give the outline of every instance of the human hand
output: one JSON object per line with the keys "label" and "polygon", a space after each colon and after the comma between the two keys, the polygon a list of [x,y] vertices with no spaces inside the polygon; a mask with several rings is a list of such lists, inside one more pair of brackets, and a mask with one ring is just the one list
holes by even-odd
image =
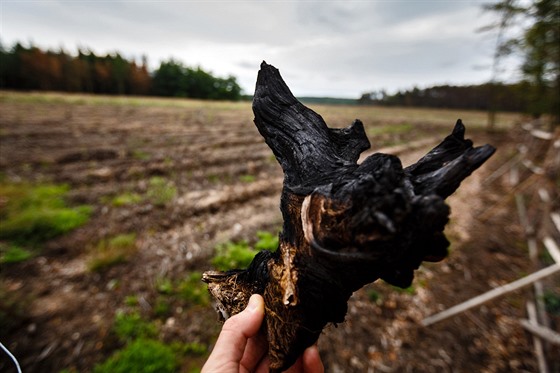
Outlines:
{"label": "human hand", "polygon": [[[202,369],[202,373],[213,373],[268,372],[269,362],[267,356],[268,344],[264,335],[258,332],[264,319],[264,301],[261,295],[253,294],[245,310],[229,318],[224,324],[214,348]],[[305,350],[303,354],[290,369],[286,373],[324,373],[324,368],[317,347],[313,345]]]}

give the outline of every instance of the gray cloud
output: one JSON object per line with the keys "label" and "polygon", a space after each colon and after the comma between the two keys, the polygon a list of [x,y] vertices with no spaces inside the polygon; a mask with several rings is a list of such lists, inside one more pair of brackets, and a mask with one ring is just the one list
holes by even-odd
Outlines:
{"label": "gray cloud", "polygon": [[279,67],[295,94],[356,97],[362,92],[373,89],[393,89],[444,83],[479,83],[488,79],[490,71],[473,67],[488,65],[492,54],[492,39],[474,32],[477,28],[490,22],[491,18],[481,12],[481,1],[398,0],[393,1],[327,1],[138,1],[85,1],[5,1],[2,5],[0,36],[4,47],[18,41],[24,42],[32,41],[45,49],[62,47],[74,52],[78,46],[89,47],[98,54],[119,51],[129,59],[147,55],[152,68],[158,67],[160,61],[173,57],[189,65],[199,65],[219,75],[235,75],[247,93],[252,93],[259,64],[263,59]]}

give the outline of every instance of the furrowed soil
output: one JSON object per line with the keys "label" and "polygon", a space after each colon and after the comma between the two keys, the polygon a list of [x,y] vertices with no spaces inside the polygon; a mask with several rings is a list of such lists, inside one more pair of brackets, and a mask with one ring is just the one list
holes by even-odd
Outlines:
{"label": "furrowed soil", "polygon": [[[125,344],[115,336],[114,326],[116,314],[136,312],[158,329],[156,338],[165,343],[178,342],[200,346],[202,351],[181,355],[180,372],[198,371],[211,350],[221,326],[210,302],[194,302],[162,288],[162,283],[177,284],[189,276],[211,269],[216,244],[246,240],[254,244],[257,231],[278,232],[281,225],[279,198],[282,185],[282,171],[254,125],[250,103],[205,102],[173,99],[137,99],[46,94],[0,93],[0,163],[2,182],[58,183],[70,185],[69,204],[93,206],[90,221],[71,232],[43,243],[32,258],[15,264],[0,264],[0,309],[7,315],[0,329],[0,340],[19,359],[24,372],[88,372]],[[398,154],[405,166],[414,162],[449,133],[460,116],[467,127],[467,136],[477,144],[491,143],[500,149],[491,160],[462,184],[458,192],[447,200],[453,212],[446,232],[451,242],[450,255],[444,262],[424,265],[418,270],[413,287],[403,291],[378,281],[353,294],[345,323],[327,327],[318,344],[327,372],[537,372],[531,336],[519,325],[517,318],[526,318],[523,290],[503,297],[427,328],[420,326],[421,319],[532,271],[512,201],[501,203],[506,188],[501,180],[485,185],[486,178],[514,154],[514,116],[503,116],[498,132],[491,136],[482,131],[484,113],[393,108],[313,106],[331,127],[345,127],[358,117],[364,122],[374,151]],[[99,243],[117,235],[135,233],[134,251],[112,265],[92,266]],[[0,354],[0,372],[15,372],[15,368],[4,354]],[[154,179],[168,188],[153,192]],[[121,204],[117,199],[134,196]]]}

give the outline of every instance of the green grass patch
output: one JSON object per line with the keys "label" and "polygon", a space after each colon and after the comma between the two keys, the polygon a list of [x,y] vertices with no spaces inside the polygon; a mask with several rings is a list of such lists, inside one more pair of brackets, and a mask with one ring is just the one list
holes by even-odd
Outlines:
{"label": "green grass patch", "polygon": [[173,293],[174,291],[174,287],[173,283],[170,279],[166,278],[158,278],[156,281],[156,288],[159,293],[162,294],[168,295]]}
{"label": "green grass patch", "polygon": [[138,297],[135,295],[130,295],[126,297],[125,297],[124,301],[125,305],[130,306],[128,307],[133,307],[138,305],[139,301],[138,302]]}
{"label": "green grass patch", "polygon": [[93,251],[92,257],[89,262],[89,269],[93,271],[98,271],[103,270],[111,266],[125,262],[133,255],[137,252],[136,239],[136,233],[131,233],[129,234],[122,234],[99,242],[96,246]]}
{"label": "green grass patch", "polygon": [[248,242],[243,240],[244,241],[232,242],[226,242],[215,247],[216,254],[212,260],[212,265],[221,271],[225,271],[238,268],[246,268],[254,258],[258,251],[249,246]]}
{"label": "green grass patch", "polygon": [[217,245],[215,249],[215,255],[211,261],[213,266],[222,271],[225,271],[238,268],[245,268],[250,264],[254,257],[259,251],[264,250],[274,251],[278,246],[278,236],[272,233],[264,231],[259,231],[257,234],[257,241],[252,248],[246,240],[234,242],[230,241]]}
{"label": "green grass patch", "polygon": [[208,351],[208,346],[204,344],[197,342],[189,342],[185,343],[175,342],[171,344],[173,350],[182,355],[197,356],[201,356],[205,355]]}
{"label": "green grass patch", "polygon": [[147,152],[140,150],[136,150],[132,151],[132,157],[135,159],[145,161],[143,160],[148,160],[151,158],[151,154],[150,154]]}
{"label": "green grass patch", "polygon": [[148,189],[146,193],[146,198],[152,203],[157,206],[165,206],[174,199],[177,193],[177,190],[173,183],[166,179],[158,176],[155,176],[149,179]]}
{"label": "green grass patch", "polygon": [[255,181],[256,179],[257,178],[253,175],[248,174],[246,175],[241,175],[239,178],[240,181],[246,183],[251,183]]}
{"label": "green grass patch", "polygon": [[154,338],[157,334],[157,329],[156,325],[142,318],[138,312],[134,311],[129,313],[121,312],[117,312],[113,326],[113,330],[116,335],[121,341],[125,342],[140,338]]}
{"label": "green grass patch", "polygon": [[160,318],[168,317],[171,313],[171,304],[169,298],[161,295],[157,297],[153,307],[153,311],[156,316]]}
{"label": "green grass patch", "polygon": [[256,234],[258,239],[254,246],[257,251],[265,250],[274,251],[278,248],[279,244],[279,239],[278,234],[273,233],[266,231],[258,231]]}
{"label": "green grass patch", "polygon": [[175,353],[172,348],[158,341],[146,339],[137,339],[115,353],[104,362],[94,367],[93,373],[127,373],[132,372],[155,373],[172,373],[177,371],[179,363]]}
{"label": "green grass patch", "polygon": [[8,245],[0,244],[0,264],[13,264],[25,261],[32,257],[33,253],[29,250],[16,245]]}
{"label": "green grass patch", "polygon": [[414,295],[416,291],[414,285],[412,285],[406,288],[399,288],[401,287],[391,285],[392,289],[400,293],[402,293],[410,295]]}
{"label": "green grass patch", "polygon": [[145,199],[142,196],[136,193],[130,192],[126,192],[124,193],[116,196],[112,198],[111,203],[112,206],[119,207],[129,205],[133,205],[141,202]]}
{"label": "green grass patch", "polygon": [[20,245],[36,245],[47,240],[71,231],[87,222],[92,212],[92,207],[86,206],[69,207],[65,199],[69,191],[69,186],[65,185],[46,184],[36,185],[25,183],[1,183],[0,188],[0,195],[2,199],[0,203],[0,239],[8,240]]}
{"label": "green grass patch", "polygon": [[181,298],[189,303],[197,305],[205,305],[209,304],[210,298],[205,284],[201,281],[202,275],[200,272],[193,272],[177,285],[178,293]]}

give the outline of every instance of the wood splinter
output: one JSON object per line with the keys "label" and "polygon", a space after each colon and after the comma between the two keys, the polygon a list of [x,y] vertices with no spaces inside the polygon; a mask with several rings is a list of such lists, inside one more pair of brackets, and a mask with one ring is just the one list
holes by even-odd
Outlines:
{"label": "wood splinter", "polygon": [[208,271],[202,275],[223,320],[244,309],[252,293],[262,294],[265,301],[265,318],[263,326],[269,345],[270,372],[279,372],[288,369],[307,347],[315,343],[327,323],[343,323],[347,308],[347,302],[353,292],[378,279],[403,288],[411,285],[415,271],[423,261],[441,261],[447,254],[448,242],[443,232],[449,216],[449,208],[443,201],[458,188],[460,183],[492,155],[496,149],[489,145],[474,148],[471,141],[464,138],[465,128],[459,119],[451,134],[416,163],[403,169],[398,156],[375,153],[358,165],[359,154],[370,147],[362,122],[358,119],[345,129],[329,128],[320,115],[300,103],[292,94],[276,68],[263,62],[258,75],[253,103],[256,126],[282,167],[284,174],[284,181],[280,204],[283,220],[279,246],[275,252],[263,251],[257,254],[248,268],[224,272]]}

